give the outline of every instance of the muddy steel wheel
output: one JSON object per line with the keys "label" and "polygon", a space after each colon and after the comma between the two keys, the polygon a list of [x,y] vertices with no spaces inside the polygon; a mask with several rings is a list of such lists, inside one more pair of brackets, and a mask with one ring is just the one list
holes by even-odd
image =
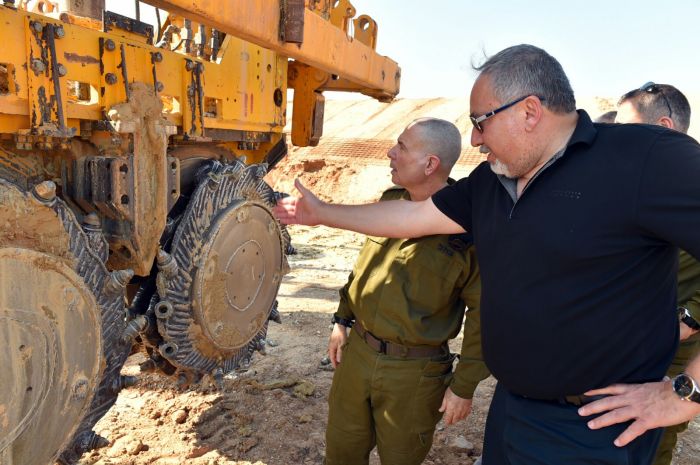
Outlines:
{"label": "muddy steel wheel", "polygon": [[75,463],[82,453],[107,442],[92,432],[93,425],[113,404],[119,389],[125,383],[119,372],[130,347],[119,339],[124,326],[123,289],[105,267],[101,255],[92,250],[90,240],[66,205],[55,196],[55,186],[50,182],[41,183],[31,192],[26,192],[0,179],[0,339],[3,343],[0,359],[0,464],[47,464],[57,460],[63,463]]}
{"label": "muddy steel wheel", "polygon": [[220,375],[248,362],[254,351],[262,348],[269,318],[277,318],[275,298],[283,275],[287,269],[285,250],[289,241],[270,210],[275,200],[274,193],[262,179],[266,171],[263,165],[247,166],[236,160],[230,164],[217,166],[196,189],[173,238],[170,267],[163,266],[158,276],[158,291],[160,298],[154,309],[163,342],[158,347],[160,354],[183,373]]}

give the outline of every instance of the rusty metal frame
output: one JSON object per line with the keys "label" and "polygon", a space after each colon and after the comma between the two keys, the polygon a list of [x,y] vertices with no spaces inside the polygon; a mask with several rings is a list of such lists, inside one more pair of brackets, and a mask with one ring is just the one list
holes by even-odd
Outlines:
{"label": "rusty metal frame", "polygon": [[[280,22],[279,0],[262,0],[242,2],[223,2],[216,0],[146,0],[149,4],[211,26],[218,30],[235,36],[289,57],[329,73],[337,75],[367,89],[368,93],[379,96],[383,99],[392,99],[399,92],[400,70],[396,62],[378,54],[369,46],[348,36],[346,32],[308,9],[304,9],[304,42],[300,44],[281,43],[278,36],[278,26]],[[333,47],[318,47],[320,43],[337,45]]]}

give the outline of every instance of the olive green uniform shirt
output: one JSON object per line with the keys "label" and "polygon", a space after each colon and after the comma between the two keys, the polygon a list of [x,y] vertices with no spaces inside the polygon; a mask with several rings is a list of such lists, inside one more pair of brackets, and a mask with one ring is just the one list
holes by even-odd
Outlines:
{"label": "olive green uniform shirt", "polygon": [[[678,305],[687,308],[692,317],[700,323],[700,262],[686,252],[681,250],[679,256],[678,279]],[[674,366],[681,365],[680,370],[684,369],[688,362],[697,354],[700,343],[700,333],[698,333],[681,342],[677,353],[673,362]],[[677,374],[677,370],[673,370],[672,374]]]}
{"label": "olive green uniform shirt", "polygon": [[[478,308],[480,299],[480,278],[474,246],[464,241],[465,235],[434,235],[415,239],[397,239],[369,237],[362,249],[347,284],[340,290],[340,304],[335,316],[358,321],[377,338],[408,346],[439,346],[458,335],[462,321],[464,320],[464,336],[460,358],[450,385],[453,392],[461,398],[471,398],[478,383],[490,375],[481,356],[480,315]],[[411,199],[405,189],[394,188],[385,192],[381,200]],[[465,305],[468,309],[465,318]]]}

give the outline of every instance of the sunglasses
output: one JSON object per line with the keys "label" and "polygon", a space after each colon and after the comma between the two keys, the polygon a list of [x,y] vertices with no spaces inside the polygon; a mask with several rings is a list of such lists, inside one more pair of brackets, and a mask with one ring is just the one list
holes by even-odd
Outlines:
{"label": "sunglasses", "polygon": [[670,104],[661,87],[653,82],[649,81],[641,86],[638,90],[643,92],[647,92],[653,94],[660,94],[664,101],[668,109],[669,113],[669,118],[672,118],[672,109]]}
{"label": "sunglasses", "polygon": [[[529,97],[534,94],[528,94],[510,102],[502,106],[484,114],[478,117],[470,116],[470,119],[472,123],[474,128],[481,133],[483,133],[483,129],[481,125],[484,121],[509,108]],[[535,95],[537,97],[542,101],[546,100],[542,97]]]}

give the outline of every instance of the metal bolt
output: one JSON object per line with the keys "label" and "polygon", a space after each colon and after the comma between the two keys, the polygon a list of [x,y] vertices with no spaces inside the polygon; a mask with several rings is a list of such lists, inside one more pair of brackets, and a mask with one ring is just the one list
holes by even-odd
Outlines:
{"label": "metal bolt", "polygon": [[67,68],[62,64],[58,64],[57,69],[58,75],[62,77],[66,75],[67,73]]}
{"label": "metal bolt", "polygon": [[113,380],[111,388],[113,394],[118,394],[122,389],[134,386],[138,383],[138,379],[134,376],[129,376],[121,375]]}
{"label": "metal bolt", "polygon": [[59,25],[60,26],[55,27],[54,30],[54,34],[55,38],[60,39],[64,38],[65,36],[65,31],[63,27]]}
{"label": "metal bolt", "polygon": [[111,272],[109,278],[105,284],[105,290],[111,295],[115,295],[122,294],[126,286],[133,277],[135,273],[130,268],[125,270],[118,270]]}
{"label": "metal bolt", "polygon": [[112,85],[116,84],[117,82],[117,76],[113,73],[107,73],[105,76],[105,80],[107,84]]}
{"label": "metal bolt", "polygon": [[127,343],[132,343],[135,338],[148,327],[148,321],[143,315],[139,315],[130,321],[122,334],[121,338],[122,342]]}
{"label": "metal bolt", "polygon": [[81,378],[73,385],[71,398],[76,401],[82,401],[87,397],[89,386],[87,379]]}
{"label": "metal bolt", "polygon": [[111,39],[109,39],[105,41],[104,46],[107,51],[114,51],[116,47],[114,41]]}
{"label": "metal bolt", "polygon": [[52,181],[45,181],[38,184],[34,187],[34,193],[37,198],[41,200],[48,201],[52,201],[56,196],[56,184]]}
{"label": "metal bolt", "polygon": [[174,309],[171,303],[167,301],[161,301],[156,305],[154,310],[157,318],[162,319],[166,319],[170,317],[174,313]]}
{"label": "metal bolt", "polygon": [[221,368],[217,368],[212,371],[212,376],[219,391],[223,390],[224,386],[223,379],[224,381],[223,371]]}
{"label": "metal bolt", "polygon": [[196,66],[194,62],[188,60],[187,62],[186,60],[186,70],[188,71],[192,71],[195,67]]}
{"label": "metal bolt", "polygon": [[42,60],[38,59],[32,59],[31,62],[31,68],[36,74],[40,74],[44,72],[46,70],[46,66],[44,62]]}
{"label": "metal bolt", "polygon": [[156,84],[155,88],[157,92],[162,92],[164,88],[164,84],[162,82],[158,81]]}
{"label": "metal bolt", "polygon": [[177,344],[171,342],[167,342],[162,344],[158,347],[160,354],[166,358],[170,358],[174,357],[177,353],[179,349]]}
{"label": "metal bolt", "polygon": [[154,360],[150,359],[149,359],[145,361],[141,363],[140,362],[139,368],[141,373],[154,372],[157,368],[157,366]]}
{"label": "metal bolt", "polygon": [[162,62],[163,58],[163,56],[161,52],[157,52],[153,53],[153,58],[154,62]]}
{"label": "metal bolt", "polygon": [[157,253],[157,264],[159,271],[163,272],[164,276],[167,278],[172,278],[176,275],[178,271],[178,267],[177,263],[173,257],[169,254],[161,249]]}
{"label": "metal bolt", "polygon": [[75,449],[79,454],[81,454],[88,451],[105,447],[109,445],[109,441],[105,438],[99,435],[92,431],[88,431],[80,434],[75,440],[76,444]]}
{"label": "metal bolt", "polygon": [[83,220],[83,225],[88,225],[92,228],[96,230],[101,230],[101,220],[99,217],[96,213],[92,212],[85,216]]}
{"label": "metal bolt", "polygon": [[43,25],[41,22],[37,21],[32,21],[30,24],[31,29],[36,33],[41,33],[43,29]]}

